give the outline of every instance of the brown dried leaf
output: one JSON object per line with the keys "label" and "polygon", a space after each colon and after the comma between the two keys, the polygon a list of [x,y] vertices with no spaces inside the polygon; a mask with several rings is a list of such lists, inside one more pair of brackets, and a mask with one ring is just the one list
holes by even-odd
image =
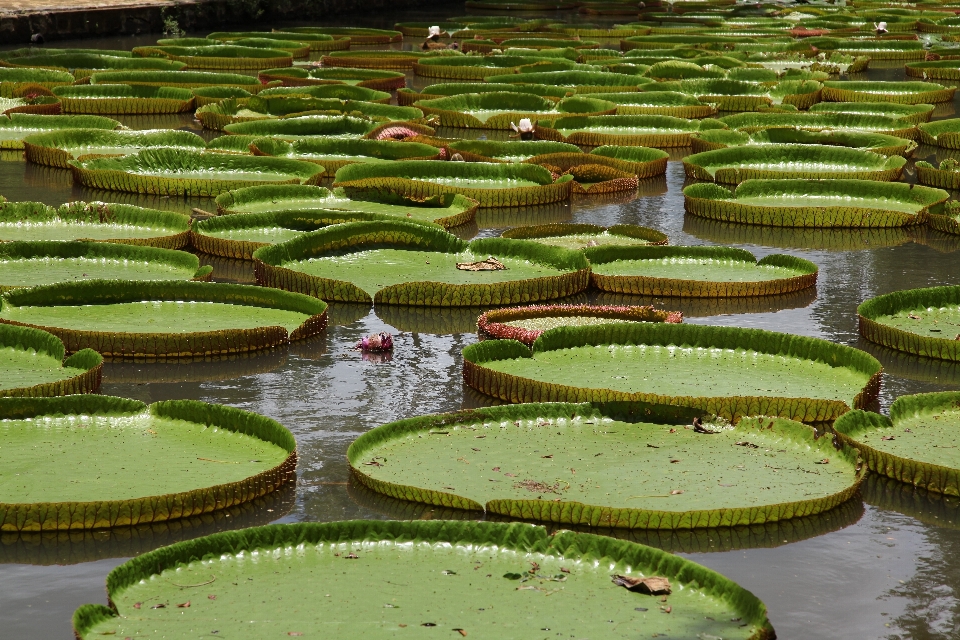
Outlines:
{"label": "brown dried leaf", "polygon": [[459,270],[472,271],[483,271],[506,270],[505,265],[494,257],[490,256],[486,260],[468,263],[457,263],[455,267]]}
{"label": "brown dried leaf", "polygon": [[176,605],[179,608],[189,608],[191,605],[190,601],[185,601],[187,602],[180,603]]}
{"label": "brown dried leaf", "polygon": [[612,582],[629,590],[651,595],[669,595],[672,591],[668,578],[656,576],[640,578],[616,574],[612,576]]}

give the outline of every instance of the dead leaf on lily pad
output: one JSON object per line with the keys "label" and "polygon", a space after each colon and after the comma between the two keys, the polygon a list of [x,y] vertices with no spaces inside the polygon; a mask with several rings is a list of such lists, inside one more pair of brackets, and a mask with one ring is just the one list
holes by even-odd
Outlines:
{"label": "dead leaf on lily pad", "polygon": [[459,270],[472,271],[483,271],[506,270],[506,266],[493,256],[489,256],[486,260],[467,263],[457,263],[456,267]]}
{"label": "dead leaf on lily pad", "polygon": [[656,576],[640,578],[615,574],[612,578],[613,583],[629,590],[651,595],[669,595],[672,591],[668,578]]}

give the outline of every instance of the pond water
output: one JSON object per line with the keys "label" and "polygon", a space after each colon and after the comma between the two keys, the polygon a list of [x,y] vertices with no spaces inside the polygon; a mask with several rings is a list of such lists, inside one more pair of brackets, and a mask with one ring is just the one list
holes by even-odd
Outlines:
{"label": "pond water", "polygon": [[[329,521],[356,518],[405,518],[478,517],[439,509],[397,502],[370,493],[351,481],[344,453],[352,440],[377,425],[401,418],[491,404],[462,384],[460,349],[476,341],[476,309],[382,309],[332,304],[327,334],[285,349],[215,361],[106,364],[102,392],[142,400],[193,399],[226,404],[262,413],[284,423],[296,436],[300,452],[297,487],[243,507],[197,519],[126,530],[42,536],[0,535],[0,619],[3,638],[71,639],[70,616],[78,604],[105,601],[104,581],[108,571],[128,558],[161,545],[218,531],[272,522]],[[767,526],[688,532],[607,532],[683,554],[730,577],[765,601],[779,638],[943,639],[960,637],[960,500],[945,499],[873,476],[865,483],[863,498],[820,516]],[[690,149],[672,150],[666,177],[644,182],[635,196],[578,197],[568,203],[523,210],[482,210],[474,228],[456,230],[464,238],[497,236],[506,227],[557,222],[645,225],[666,233],[672,245],[722,244],[746,248],[759,257],[782,252],[812,260],[820,269],[817,288],[784,297],[724,302],[633,299],[608,293],[592,297],[602,303],[651,303],[684,312],[689,323],[762,328],[824,338],[873,352],[886,367],[879,406],[884,411],[899,394],[960,389],[960,365],[919,359],[881,349],[858,339],[855,307],[866,298],[898,289],[960,283],[960,238],[926,230],[784,230],[717,223],[686,216],[683,209],[684,172],[680,160]],[[95,191],[74,186],[70,172],[25,163],[20,153],[0,152],[0,194],[11,200],[36,200],[56,205],[75,199],[123,202],[177,211],[216,210],[212,200],[157,197]],[[460,3],[443,9],[344,16],[328,23],[389,28],[395,21],[440,19],[465,13]],[[393,332],[396,346],[393,357],[365,360],[351,348],[363,335],[382,330]],[[180,128],[212,137],[189,115],[118,118],[132,128]],[[200,256],[220,281],[253,282],[253,264]],[[158,35],[51,44],[122,49],[153,42]],[[879,63],[860,79],[905,80],[901,63]],[[458,130],[439,134],[500,139],[506,132]],[[914,159],[942,160],[944,152],[921,146]],[[936,118],[954,117],[957,102],[937,107]],[[408,83],[416,89],[434,81],[410,76]],[[914,181],[911,161],[904,179]]]}

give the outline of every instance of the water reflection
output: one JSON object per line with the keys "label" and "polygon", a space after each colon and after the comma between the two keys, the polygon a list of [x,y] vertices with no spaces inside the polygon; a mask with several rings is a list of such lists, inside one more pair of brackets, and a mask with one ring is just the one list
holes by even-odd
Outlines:
{"label": "water reflection", "polygon": [[273,371],[281,367],[286,363],[289,347],[281,347],[252,353],[233,354],[226,356],[197,359],[175,359],[150,362],[128,361],[106,361],[103,368],[103,380],[105,384],[133,384],[197,382],[215,380],[226,380]]}
{"label": "water reflection", "polygon": [[38,533],[0,533],[0,564],[67,565],[112,558],[133,557],[163,546],[220,532],[268,524],[285,516],[292,510],[296,502],[296,488],[292,482],[282,488],[256,500],[230,508],[199,516],[146,525],[97,530]]}
{"label": "water reflection", "polygon": [[219,282],[228,282],[242,284],[255,284],[254,262],[229,258],[203,253],[197,253],[201,266],[213,266],[213,280]]}
{"label": "water reflection", "polygon": [[882,363],[886,375],[918,382],[934,384],[949,387],[960,387],[960,363],[956,362],[921,357],[887,348],[860,338],[855,346],[871,354]]}
{"label": "water reflection", "polygon": [[686,214],[683,225],[684,232],[703,240],[720,244],[755,245],[788,249],[801,249],[825,251],[851,251],[899,246],[912,241],[919,230],[912,228],[891,228],[873,229],[865,228],[843,229],[815,228],[788,228],[723,222]]}
{"label": "water reflection", "polygon": [[940,253],[945,254],[953,253],[960,250],[960,235],[949,234],[939,231],[928,226],[924,226],[913,231],[914,235],[914,241],[929,247]]}
{"label": "water reflection", "polygon": [[[839,530],[856,523],[864,513],[863,501],[856,498],[822,514],[760,525],[687,530],[656,530],[601,528],[523,520],[536,524],[541,524],[552,531],[564,529],[608,536],[639,543],[676,553],[706,553],[758,548],[774,548]],[[347,487],[348,496],[360,505],[390,519],[403,520],[460,520],[500,522],[512,522],[518,520],[495,514],[429,505],[397,499],[372,491],[352,476]]]}
{"label": "water reflection", "polygon": [[673,311],[682,311],[685,317],[705,317],[726,315],[770,313],[787,309],[801,309],[810,306],[817,298],[817,287],[811,287],[800,291],[784,295],[726,298],[669,298],[602,292],[592,295],[594,304],[607,305],[652,305],[658,308]]}
{"label": "water reflection", "polygon": [[509,227],[539,225],[570,221],[572,214],[570,202],[559,202],[550,204],[521,208],[482,208],[478,210],[475,220],[477,225],[481,231],[487,229],[501,229]]}
{"label": "water reflection", "polygon": [[376,317],[399,330],[414,333],[422,333],[444,335],[477,332],[477,318],[485,311],[493,307],[455,307],[451,308],[421,307],[394,305],[380,305],[375,308]]}

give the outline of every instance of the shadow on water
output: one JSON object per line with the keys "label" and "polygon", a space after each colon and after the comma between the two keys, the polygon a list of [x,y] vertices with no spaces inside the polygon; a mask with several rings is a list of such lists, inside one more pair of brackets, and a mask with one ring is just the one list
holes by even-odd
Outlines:
{"label": "shadow on water", "polygon": [[887,510],[895,511],[930,525],[960,530],[960,498],[936,493],[871,472],[869,473],[861,486],[861,493],[865,503]]}
{"label": "shadow on water", "polygon": [[[758,548],[773,548],[811,538],[842,529],[856,523],[864,513],[863,502],[857,497],[820,515],[796,518],[778,522],[747,526],[682,530],[657,530],[602,528],[522,520],[544,526],[553,531],[564,529],[607,536],[639,543],[672,552],[685,553],[718,552]],[[516,519],[480,511],[469,511],[400,500],[374,492],[351,476],[347,489],[348,496],[360,505],[390,519],[403,520],[474,520],[496,522],[516,522]]]}
{"label": "shadow on water", "polygon": [[892,376],[920,382],[952,387],[960,387],[960,363],[956,362],[922,357],[894,350],[871,342],[861,337],[856,343],[855,347],[871,354],[881,362],[887,377]]}
{"label": "shadow on water", "polygon": [[37,533],[0,533],[0,564],[69,565],[111,558],[133,557],[163,546],[216,533],[267,524],[285,516],[294,508],[296,501],[296,483],[289,483],[280,489],[256,500],[233,507],[198,516],[139,526],[96,530]]}

